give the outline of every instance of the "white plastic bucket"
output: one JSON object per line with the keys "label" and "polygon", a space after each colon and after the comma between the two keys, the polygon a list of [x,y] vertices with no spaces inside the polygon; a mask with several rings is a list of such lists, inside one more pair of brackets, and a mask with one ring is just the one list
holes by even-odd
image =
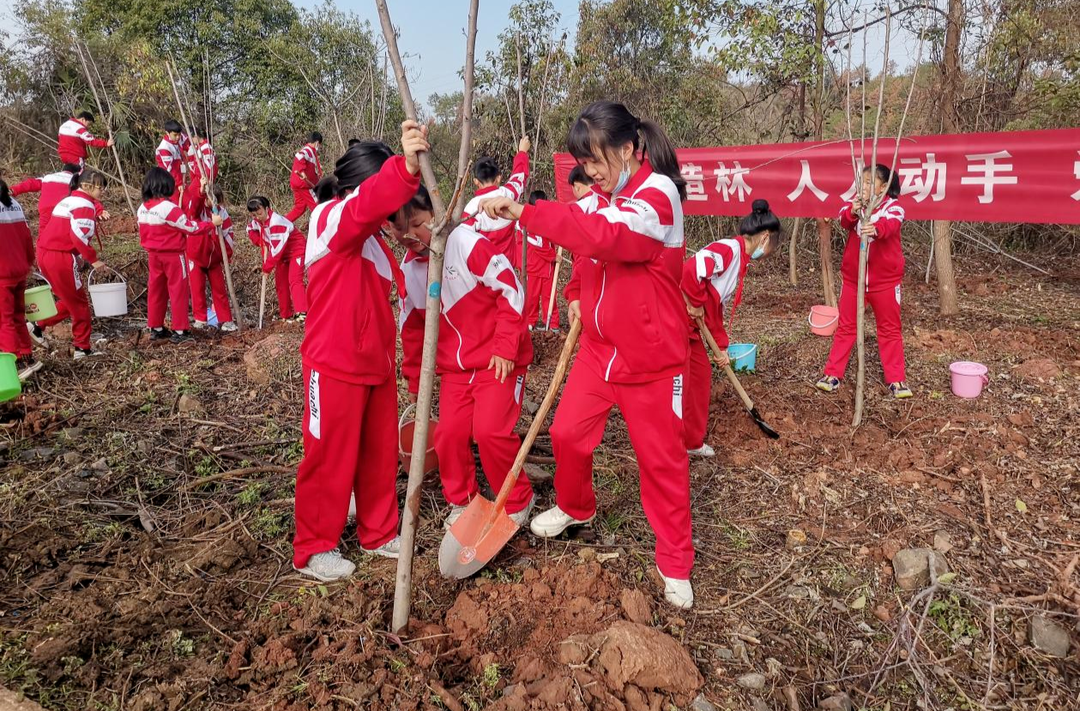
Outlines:
{"label": "white plastic bucket", "polygon": [[122,280],[117,283],[109,283],[97,284],[91,283],[96,270],[92,269],[87,279],[88,289],[95,317],[100,318],[122,316],[128,314],[128,306],[127,285],[120,274],[110,268],[110,270]]}

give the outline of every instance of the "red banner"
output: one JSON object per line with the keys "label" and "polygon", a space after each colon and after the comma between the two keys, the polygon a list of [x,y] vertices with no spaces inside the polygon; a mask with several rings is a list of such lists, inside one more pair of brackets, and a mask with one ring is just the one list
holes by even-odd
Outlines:
{"label": "red banner", "polygon": [[[992,222],[1080,224],[1080,129],[1049,130],[908,137],[901,139],[897,169],[902,184],[902,203],[909,219]],[[780,217],[833,217],[853,194],[855,184],[850,141],[839,141],[728,147],[678,149],[677,154],[687,186],[686,214],[741,216],[749,213],[752,201],[764,197]],[[554,154],[558,200],[567,201],[574,199],[566,180],[576,161],[568,154]],[[878,140],[878,163],[891,165],[896,141],[891,138]],[[872,140],[854,141],[856,163],[871,162]]]}

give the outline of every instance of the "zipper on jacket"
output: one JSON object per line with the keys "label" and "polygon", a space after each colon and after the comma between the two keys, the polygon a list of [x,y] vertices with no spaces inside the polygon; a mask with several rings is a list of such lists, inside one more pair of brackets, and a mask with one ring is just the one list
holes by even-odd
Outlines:
{"label": "zipper on jacket", "polygon": [[458,345],[455,356],[459,367],[463,372],[465,370],[460,357],[463,344],[463,340],[459,330],[456,328],[446,312],[442,312],[447,322],[454,331],[458,339]]}
{"label": "zipper on jacket", "polygon": [[[599,322],[599,313],[606,288],[606,263],[603,269],[602,276],[601,291],[594,310],[594,320],[598,333],[602,340],[604,337]],[[612,343],[613,353],[605,371],[604,380],[608,381],[614,361],[617,356],[617,347]]]}

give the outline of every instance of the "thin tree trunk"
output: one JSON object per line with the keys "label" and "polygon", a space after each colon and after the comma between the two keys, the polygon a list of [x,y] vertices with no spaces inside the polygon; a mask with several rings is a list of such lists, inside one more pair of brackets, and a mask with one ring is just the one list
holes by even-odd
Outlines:
{"label": "thin tree trunk", "polygon": [[794,225],[789,240],[789,279],[792,286],[798,286],[797,267],[797,240],[802,228],[803,218],[795,218]]}
{"label": "thin tree trunk", "polygon": [[[816,140],[823,141],[824,107],[824,69],[826,60],[825,55],[825,21],[826,7],[825,0],[814,0],[815,24],[815,80],[817,84],[814,93],[814,131]],[[816,218],[819,244],[819,255],[823,295],[826,306],[836,307],[837,299],[832,264],[832,234],[830,225],[822,218]]]}
{"label": "thin tree trunk", "polygon": [[[964,10],[963,0],[948,0],[948,18],[941,70],[942,80],[941,94],[943,127],[945,133],[956,133],[959,129],[959,118],[957,106],[958,88],[960,77],[959,49]],[[956,315],[959,311],[958,299],[952,255],[952,229],[950,221],[940,220],[934,222],[934,255],[939,294],[939,309],[942,316]]]}
{"label": "thin tree trunk", "polygon": [[[434,386],[435,362],[441,307],[441,284],[446,239],[454,224],[453,216],[462,192],[471,144],[476,28],[479,0],[471,0],[469,12],[462,112],[462,135],[458,158],[456,189],[449,205],[444,205],[428,152],[419,155],[422,177],[431,195],[436,225],[430,248],[424,336],[413,444],[413,452],[426,450]],[[411,608],[412,566],[424,474],[424,457],[414,457],[411,463],[402,522],[401,542],[398,562],[391,630],[398,633],[407,625]],[[390,61],[393,65],[405,113],[412,120],[417,120],[417,112],[397,44],[396,36],[385,0],[376,0],[377,7]]]}

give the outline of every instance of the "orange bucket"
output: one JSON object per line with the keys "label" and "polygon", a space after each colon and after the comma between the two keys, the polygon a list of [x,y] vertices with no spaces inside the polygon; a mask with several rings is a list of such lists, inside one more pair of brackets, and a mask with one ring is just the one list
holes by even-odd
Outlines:
{"label": "orange bucket", "polygon": [[[399,433],[399,458],[403,469],[407,474],[411,465],[415,421],[408,416],[415,410],[415,404],[410,404],[404,411],[399,419],[398,429]],[[425,474],[430,474],[438,470],[438,462],[434,444],[436,431],[438,422],[433,416],[429,421],[427,436],[427,449],[424,460],[424,468]]]}
{"label": "orange bucket", "polygon": [[808,317],[808,323],[813,334],[826,337],[832,336],[835,332],[838,324],[839,312],[838,308],[822,305],[816,305],[811,307],[810,313]]}

